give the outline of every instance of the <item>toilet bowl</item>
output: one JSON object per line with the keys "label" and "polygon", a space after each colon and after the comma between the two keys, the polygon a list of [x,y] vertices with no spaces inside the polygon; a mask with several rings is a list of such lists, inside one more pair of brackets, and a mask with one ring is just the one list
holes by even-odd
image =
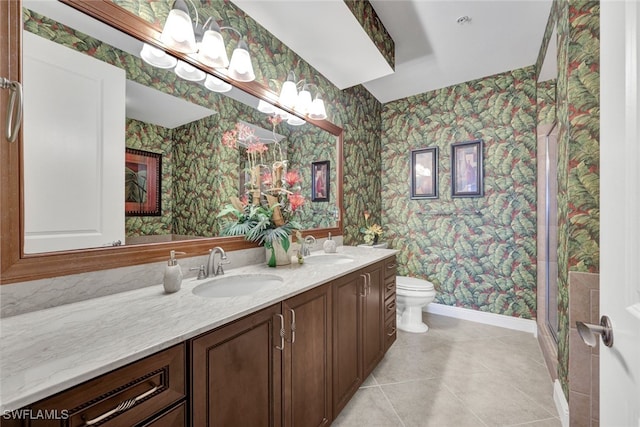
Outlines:
{"label": "toilet bowl", "polygon": [[435,292],[433,284],[428,281],[410,277],[396,276],[396,302],[397,306],[396,317],[396,324],[398,329],[408,332],[419,333],[427,332],[428,326],[422,320],[422,309],[434,300],[435,296]]}

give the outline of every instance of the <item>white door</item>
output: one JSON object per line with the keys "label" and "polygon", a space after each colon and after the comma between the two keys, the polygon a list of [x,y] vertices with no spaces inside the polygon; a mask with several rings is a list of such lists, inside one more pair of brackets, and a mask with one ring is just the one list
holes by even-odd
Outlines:
{"label": "white door", "polygon": [[601,264],[600,313],[611,318],[614,344],[611,348],[600,345],[600,426],[640,427],[640,68],[640,3],[636,0],[601,1],[601,239]]}
{"label": "white door", "polygon": [[24,138],[24,210],[25,232],[24,253],[33,253],[104,246],[118,240],[124,241],[125,76],[125,71],[25,31],[23,36]]}

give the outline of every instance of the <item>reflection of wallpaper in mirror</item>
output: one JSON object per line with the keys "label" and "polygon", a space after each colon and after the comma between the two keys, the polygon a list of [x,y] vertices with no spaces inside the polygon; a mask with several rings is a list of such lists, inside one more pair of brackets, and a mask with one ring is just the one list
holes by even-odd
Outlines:
{"label": "reflection of wallpaper in mirror", "polygon": [[[230,197],[239,194],[238,184],[240,171],[238,151],[223,146],[220,142],[224,132],[233,128],[239,119],[270,129],[264,114],[226,96],[209,91],[200,85],[179,79],[173,72],[149,66],[138,58],[24,8],[24,29],[124,69],[128,79],[175,96],[179,95],[193,103],[215,110],[217,114],[171,129],[133,119],[126,119],[127,147],[157,152],[163,154],[162,189],[162,215],[155,217],[128,217],[125,225],[128,242],[141,243],[199,237],[212,237],[218,235],[217,213]],[[303,189],[310,188],[310,177],[305,175],[310,163],[319,159],[336,159],[336,138],[322,129],[307,125],[295,129],[281,122],[276,131],[285,137],[291,150],[287,155],[290,159],[290,169],[298,169],[303,176]],[[301,223],[308,228],[335,226],[334,211],[325,205],[319,207],[309,201],[301,215]],[[336,173],[332,170],[332,193],[336,187]],[[330,199],[336,200],[334,193]]]}

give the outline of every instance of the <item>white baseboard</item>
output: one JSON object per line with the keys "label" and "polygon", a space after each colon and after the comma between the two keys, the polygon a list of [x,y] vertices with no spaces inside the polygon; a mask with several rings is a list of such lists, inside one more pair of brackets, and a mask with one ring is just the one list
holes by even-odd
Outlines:
{"label": "white baseboard", "polygon": [[485,324],[531,333],[537,338],[537,324],[535,320],[525,319],[468,309],[459,307],[451,306],[435,303],[430,303],[425,307],[424,311],[434,314],[442,315]]}
{"label": "white baseboard", "polygon": [[569,427],[570,421],[569,412],[569,408],[568,403],[565,396],[560,383],[557,378],[554,382],[554,392],[553,396],[556,407],[562,426],[563,427]]}

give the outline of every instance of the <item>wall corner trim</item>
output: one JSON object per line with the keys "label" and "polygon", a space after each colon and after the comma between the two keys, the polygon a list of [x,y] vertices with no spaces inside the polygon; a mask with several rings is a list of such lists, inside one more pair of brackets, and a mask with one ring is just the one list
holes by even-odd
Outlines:
{"label": "wall corner trim", "polygon": [[451,306],[435,303],[429,303],[423,311],[434,314],[457,318],[470,321],[496,326],[519,331],[531,333],[537,338],[537,324],[535,320],[531,319],[525,319],[468,309],[460,307]]}

